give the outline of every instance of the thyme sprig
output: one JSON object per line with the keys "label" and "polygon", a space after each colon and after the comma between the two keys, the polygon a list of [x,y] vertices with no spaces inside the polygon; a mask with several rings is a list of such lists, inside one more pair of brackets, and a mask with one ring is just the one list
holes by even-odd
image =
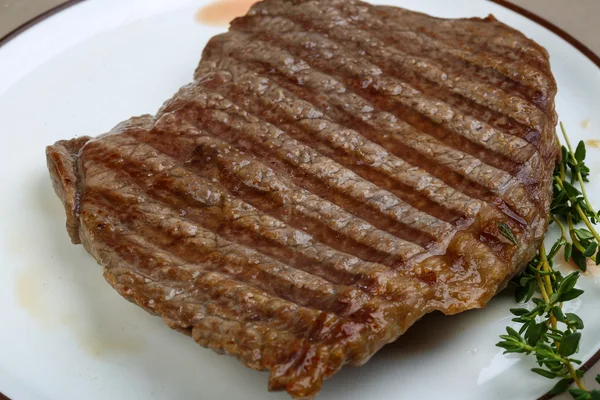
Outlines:
{"label": "thyme sprig", "polygon": [[[580,141],[574,152],[563,124],[560,123],[561,131],[567,145],[561,148],[562,154],[561,161],[557,164],[553,176],[554,183],[553,188],[553,199],[551,205],[552,222],[556,223],[561,228],[561,247],[565,245],[565,261],[571,260],[584,272],[587,268],[586,258],[590,258],[596,265],[600,264],[599,247],[600,235],[594,226],[600,219],[598,212],[594,211],[586,191],[584,183],[588,181],[590,170],[585,164],[586,150],[584,142]],[[574,225],[584,222],[585,228],[576,229]],[[565,220],[569,235],[570,243],[566,236]],[[573,183],[578,183],[579,189]],[[568,179],[570,174],[570,183]]]}
{"label": "thyme sprig", "polygon": [[[505,349],[505,353],[519,353],[535,356],[538,366],[531,371],[550,379],[559,379],[549,393],[558,394],[568,390],[575,400],[600,400],[600,390],[587,390],[581,379],[583,371],[575,367],[582,363],[573,356],[578,352],[584,321],[574,313],[563,313],[563,304],[577,298],[583,294],[583,290],[576,288],[580,272],[573,272],[565,276],[554,268],[554,259],[563,247],[565,261],[571,260],[581,271],[586,271],[588,259],[592,260],[596,265],[600,264],[600,236],[594,226],[600,221],[599,213],[593,210],[583,183],[588,182],[590,171],[585,163],[586,147],[581,140],[574,151],[562,122],[560,126],[566,145],[561,147],[562,156],[553,173],[553,197],[551,205],[551,222],[560,228],[561,235],[548,252],[543,244],[535,257],[527,266],[521,275],[513,279],[516,286],[515,296],[518,303],[532,303],[531,307],[514,308],[510,310],[514,317],[512,321],[521,325],[517,330],[508,326],[505,334],[501,335],[497,346]],[[577,384],[577,388],[568,388],[573,381]],[[510,240],[510,233],[501,232]],[[582,222],[585,227],[575,227]],[[595,379],[600,383],[600,375]]]}

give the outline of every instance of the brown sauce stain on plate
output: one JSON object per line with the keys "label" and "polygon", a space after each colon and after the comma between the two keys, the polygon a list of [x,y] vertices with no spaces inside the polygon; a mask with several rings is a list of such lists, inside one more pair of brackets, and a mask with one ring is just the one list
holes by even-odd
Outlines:
{"label": "brown sauce stain on plate", "polygon": [[591,139],[589,140],[585,140],[586,145],[593,148],[600,148],[600,140],[598,139]]}
{"label": "brown sauce stain on plate", "polygon": [[196,21],[206,24],[211,25],[225,26],[229,24],[230,21],[237,17],[245,15],[249,11],[250,6],[254,4],[257,0],[218,0],[201,8],[196,12],[195,17]]}
{"label": "brown sauce stain on plate", "polygon": [[73,334],[80,349],[90,357],[98,359],[107,359],[113,356],[132,355],[141,354],[147,347],[144,339],[140,337],[136,337],[126,330],[123,325],[120,330],[112,324],[103,323],[104,316],[98,319],[98,316],[88,315],[76,309],[73,313],[65,313],[60,316],[60,323]]}
{"label": "brown sauce stain on plate", "polygon": [[14,287],[14,292],[16,304],[27,313],[43,332],[54,330],[62,326],[72,334],[76,342],[83,352],[94,358],[103,359],[117,355],[142,353],[147,347],[143,338],[136,337],[122,327],[120,330],[105,323],[106,315],[97,315],[86,310],[85,302],[70,302],[55,295],[61,284],[55,281],[43,268],[33,265],[20,269],[15,276]]}
{"label": "brown sauce stain on plate", "polygon": [[120,337],[120,335],[112,334],[107,336],[91,331],[79,330],[77,333],[77,340],[82,350],[89,355],[95,358],[105,358],[112,355],[133,354],[140,354],[145,350],[146,346],[142,339],[131,338],[127,337]]}
{"label": "brown sauce stain on plate", "polygon": [[36,268],[29,267],[19,271],[17,274],[15,284],[15,295],[17,303],[23,309],[34,319],[44,325],[46,324],[47,310],[44,303],[41,291],[44,289],[44,283]]}
{"label": "brown sauce stain on plate", "polygon": [[555,265],[559,265],[565,268],[569,273],[573,271],[578,271],[581,275],[591,277],[600,277],[600,266],[595,265],[593,261],[589,259],[587,260],[586,269],[585,273],[582,271],[571,261],[566,262],[564,259],[564,249],[561,249],[557,254],[553,261]]}

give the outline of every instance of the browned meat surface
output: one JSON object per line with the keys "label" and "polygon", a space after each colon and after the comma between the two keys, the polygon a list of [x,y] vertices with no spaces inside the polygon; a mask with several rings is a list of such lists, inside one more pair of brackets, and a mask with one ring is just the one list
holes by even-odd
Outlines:
{"label": "browned meat surface", "polygon": [[[46,150],[54,188],[66,207],[68,231],[74,243],[80,243],[104,266],[106,279],[121,295],[164,319],[169,326],[192,336],[200,345],[234,356],[251,368],[270,371],[269,390],[285,390],[298,399],[316,396],[324,380],[346,365],[361,365],[425,314],[437,310],[449,314],[483,306],[533,256],[547,228],[552,172],[557,155],[554,103],[556,88],[545,49],[491,17],[484,19],[443,20],[397,8],[340,0],[267,0],[253,6],[248,15],[233,21],[229,32],[210,39],[191,84],[184,87],[153,116],[147,115],[121,123],[107,135],[58,142]],[[519,240],[516,246],[499,232],[499,222],[508,225]]]}

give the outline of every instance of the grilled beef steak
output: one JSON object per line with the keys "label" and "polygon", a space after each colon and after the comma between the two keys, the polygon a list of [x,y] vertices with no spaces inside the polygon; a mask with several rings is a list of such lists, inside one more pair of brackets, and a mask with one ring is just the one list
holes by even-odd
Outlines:
{"label": "grilled beef steak", "polygon": [[233,21],[229,32],[210,39],[191,83],[183,88],[155,114],[129,119],[104,136],[61,141],[46,149],[53,186],[66,207],[68,233],[104,266],[106,280],[123,296],[164,319],[169,326],[192,336],[201,345],[236,357],[249,367],[270,372],[269,390],[284,390],[299,398],[315,396],[325,380],[346,364],[361,365],[425,314],[437,310],[450,314],[484,306],[533,255],[547,228],[552,172],[557,156],[554,103],[556,88],[545,49],[491,17],[480,19],[443,20],[397,8],[343,0],[267,0],[253,6],[247,15]]}

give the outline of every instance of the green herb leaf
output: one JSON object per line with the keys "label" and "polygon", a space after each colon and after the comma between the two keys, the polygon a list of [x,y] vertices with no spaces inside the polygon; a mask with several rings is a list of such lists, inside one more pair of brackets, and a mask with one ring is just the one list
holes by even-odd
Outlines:
{"label": "green herb leaf", "polygon": [[531,323],[528,328],[525,334],[525,338],[528,344],[533,347],[539,342],[543,334],[547,331],[548,327],[546,323],[543,322],[539,323]]}
{"label": "green herb leaf", "polygon": [[518,246],[518,241],[511,228],[506,224],[502,222],[498,222],[497,226],[500,233],[510,241],[513,245]]}
{"label": "green herb leaf", "polygon": [[567,194],[571,200],[573,200],[577,198],[581,194],[579,190],[574,187],[573,185],[566,181],[563,181],[563,185]]}
{"label": "green herb leaf", "polygon": [[579,289],[573,289],[566,293],[565,293],[559,297],[559,301],[564,302],[572,300],[578,297],[584,293],[584,291]]}
{"label": "green herb leaf", "polygon": [[520,334],[510,326],[507,326],[506,329],[507,332],[510,337],[518,339],[518,340],[523,341],[523,340]]}
{"label": "green herb leaf", "polygon": [[582,229],[575,229],[574,232],[579,239],[582,240],[587,240],[592,239],[595,237],[588,231],[590,230]]}
{"label": "green herb leaf", "polygon": [[591,242],[583,254],[584,257],[589,257],[593,256],[596,251],[598,247],[598,246],[595,242]]}
{"label": "green herb leaf", "polygon": [[600,400],[600,391],[598,390],[593,390],[589,393],[591,394],[590,400]]}
{"label": "green herb leaf", "polygon": [[580,141],[576,149],[575,154],[575,160],[576,160],[578,164],[580,164],[584,162],[586,156],[586,152],[585,143],[582,141]]}
{"label": "green herb leaf", "polygon": [[514,308],[510,309],[510,311],[511,313],[517,316],[521,316],[526,314],[529,313],[529,310],[522,308]]}
{"label": "green herb leaf", "polygon": [[568,149],[564,146],[561,146],[561,162],[564,163],[568,162],[569,158],[569,153]]}
{"label": "green herb leaf", "polygon": [[526,286],[518,287],[515,292],[515,297],[517,302],[520,303],[526,302],[530,300],[534,294],[535,292],[535,284],[536,283],[532,282]]}
{"label": "green herb leaf", "polygon": [[573,272],[568,275],[568,276],[564,278],[560,284],[558,289],[558,293],[559,295],[569,291],[574,288],[576,284],[579,277],[579,273],[577,272]]}
{"label": "green herb leaf", "polygon": [[533,368],[530,370],[544,377],[551,379],[553,379],[557,377],[556,373],[544,369],[538,368]]}
{"label": "green herb leaf", "polygon": [[571,257],[572,259],[579,268],[580,270],[585,271],[586,271],[587,267],[587,263],[586,258],[577,248],[573,248],[572,254]]}
{"label": "green herb leaf", "polygon": [[[580,380],[583,374],[582,369],[574,369],[582,362],[572,357],[578,350],[584,323],[575,313],[563,313],[563,303],[578,298],[584,291],[576,287],[579,273],[572,273],[564,276],[552,266],[560,248],[564,248],[564,258],[567,262],[571,260],[585,272],[589,258],[600,266],[600,235],[594,226],[600,223],[600,212],[596,212],[590,203],[584,185],[591,171],[585,164],[586,150],[584,142],[579,142],[574,152],[562,122],[561,129],[567,146],[561,146],[561,158],[554,170],[550,210],[552,217],[551,223],[560,228],[561,237],[549,247],[549,254],[543,245],[521,274],[511,281],[516,285],[515,295],[518,302],[531,302],[536,306],[510,309],[513,316],[512,320],[519,328],[507,327],[507,334],[501,335],[497,346],[505,349],[505,353],[533,354],[539,367],[531,370],[547,378],[560,378],[549,393],[556,394],[568,390],[576,400],[600,400],[600,390],[587,390]],[[516,246],[518,241],[508,224],[498,223],[498,231]],[[578,388],[567,389],[572,379],[577,383]],[[577,227],[582,221],[586,227]],[[600,375],[596,378],[600,384]]]}
{"label": "green herb leaf", "polygon": [[557,395],[563,393],[568,389],[570,385],[572,380],[567,378],[564,378],[557,382],[553,388],[548,392],[551,395]]}
{"label": "green herb leaf", "polygon": [[574,325],[576,329],[581,330],[579,329],[584,329],[584,325],[583,321],[580,317],[573,313],[566,313],[565,315],[570,324]]}
{"label": "green herb leaf", "polygon": [[567,357],[577,352],[581,335],[581,333],[577,332],[579,333],[574,333],[564,337],[560,343],[559,354],[563,356]]}
{"label": "green herb leaf", "polygon": [[565,317],[560,306],[556,306],[552,308],[552,313],[558,321],[563,322],[565,319]]}
{"label": "green herb leaf", "polygon": [[574,400],[591,400],[591,394],[584,390],[577,388],[572,388],[567,390],[570,393]]}
{"label": "green herb leaf", "polygon": [[564,258],[565,262],[568,262],[571,257],[572,251],[572,245],[570,242],[565,245],[564,254]]}

